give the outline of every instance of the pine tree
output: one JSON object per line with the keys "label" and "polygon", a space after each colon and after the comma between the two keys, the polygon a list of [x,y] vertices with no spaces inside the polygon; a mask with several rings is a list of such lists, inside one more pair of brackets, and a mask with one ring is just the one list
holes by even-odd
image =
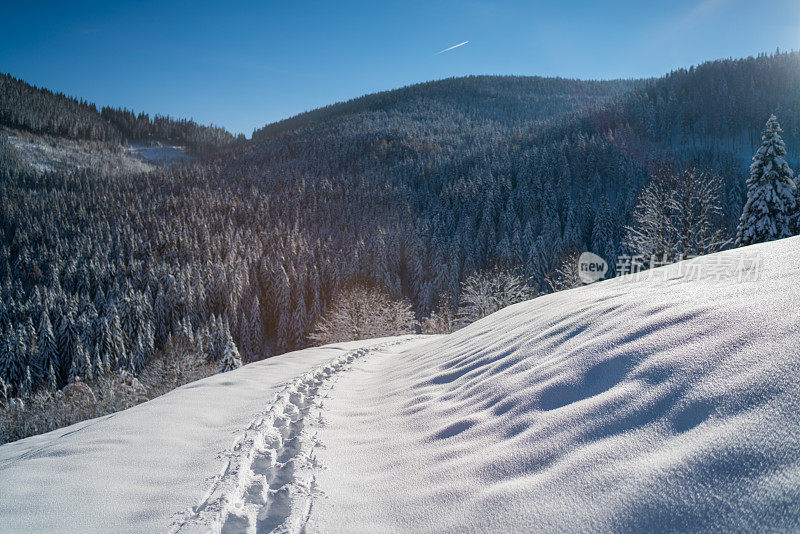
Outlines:
{"label": "pine tree", "polygon": [[73,382],[80,378],[87,380],[92,379],[92,372],[90,358],[82,343],[79,341],[76,347],[76,353],[69,371],[69,383]]}
{"label": "pine tree", "polygon": [[23,395],[32,395],[34,392],[34,387],[31,370],[30,366],[26,366],[24,374],[23,382],[21,388]]}
{"label": "pine tree", "polygon": [[281,275],[278,290],[278,300],[277,304],[279,325],[278,330],[278,345],[285,349],[291,345],[292,323],[292,312],[291,285],[288,275],[283,267],[281,267]]}
{"label": "pine tree", "polygon": [[735,245],[742,246],[791,236],[796,231],[797,203],[797,193],[792,171],[786,160],[787,151],[780,134],[782,130],[775,116],[771,115],[762,136],[762,144],[753,158],[753,162],[750,168],[750,176],[747,182],[747,200],[738,225]]}
{"label": "pine tree", "polygon": [[73,364],[77,358],[78,348],[81,344],[81,340],[74,321],[71,310],[66,315],[62,315],[57,342],[59,360],[56,368],[57,378],[60,385],[68,382]]}
{"label": "pine tree", "polygon": [[51,392],[55,392],[58,388],[58,384],[55,373],[53,365],[50,365],[48,370],[47,381],[47,389]]}
{"label": "pine tree", "polygon": [[607,250],[607,243],[612,239],[614,231],[614,225],[613,216],[610,203],[608,197],[604,195],[600,199],[594,220],[591,237],[592,243],[592,251],[604,257],[606,261],[613,262],[614,258],[606,257]]}
{"label": "pine tree", "polygon": [[296,298],[292,299],[295,304],[292,310],[291,318],[290,343],[292,348],[296,348],[300,346],[307,329],[307,320],[305,300],[303,299],[302,295],[296,295]]}
{"label": "pine tree", "polygon": [[94,377],[98,377],[104,374],[108,371],[107,366],[104,362],[100,355],[99,347],[95,345],[92,350],[91,364],[92,370],[92,374]]}
{"label": "pine tree", "polygon": [[257,296],[252,299],[248,310],[247,321],[247,325],[249,337],[249,341],[251,345],[250,349],[252,353],[249,357],[250,360],[258,359],[263,354],[264,350],[263,322],[262,317],[262,307]]}
{"label": "pine tree", "polygon": [[179,328],[179,333],[189,345],[193,345],[195,342],[195,338],[192,326],[191,321],[188,315],[181,320]]}
{"label": "pine tree", "polygon": [[24,378],[24,365],[22,348],[19,344],[19,339],[18,332],[9,327],[4,334],[0,348],[0,375],[12,391],[19,388]]}
{"label": "pine tree", "polygon": [[158,291],[155,301],[154,311],[155,333],[155,343],[159,346],[163,346],[170,332],[171,320],[171,303],[163,288],[160,285]]}
{"label": "pine tree", "polygon": [[97,345],[101,359],[106,370],[110,370],[112,366],[112,360],[115,353],[113,341],[109,324],[108,317],[102,317],[100,324],[99,337]]}
{"label": "pine tree", "polygon": [[225,340],[219,367],[219,372],[226,372],[241,367],[242,364],[240,355],[229,331],[225,331]]}
{"label": "pine tree", "polygon": [[130,361],[130,367],[133,372],[138,373],[146,365],[148,358],[147,341],[145,333],[141,333],[136,339],[132,351]]}
{"label": "pine tree", "polygon": [[9,388],[7,384],[5,382],[1,376],[0,379],[0,402],[5,403],[7,402],[9,393]]}
{"label": "pine tree", "polygon": [[112,351],[109,355],[109,364],[112,369],[129,367],[128,352],[124,342],[124,337],[120,319],[116,309],[112,309],[108,320],[109,330],[109,335]]}

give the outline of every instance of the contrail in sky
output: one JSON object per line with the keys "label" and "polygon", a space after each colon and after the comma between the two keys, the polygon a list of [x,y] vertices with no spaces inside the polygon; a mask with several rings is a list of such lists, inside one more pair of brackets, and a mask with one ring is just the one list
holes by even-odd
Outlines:
{"label": "contrail in sky", "polygon": [[471,41],[465,41],[463,42],[455,45],[440,51],[435,54],[436,55],[449,51],[467,44]]}

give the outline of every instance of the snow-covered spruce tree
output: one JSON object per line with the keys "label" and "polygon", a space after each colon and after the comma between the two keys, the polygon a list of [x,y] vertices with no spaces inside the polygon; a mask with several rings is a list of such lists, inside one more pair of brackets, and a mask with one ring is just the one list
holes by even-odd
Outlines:
{"label": "snow-covered spruce tree", "polygon": [[253,361],[259,359],[264,351],[264,344],[262,311],[262,307],[257,296],[251,299],[247,315],[248,342],[251,346],[247,349],[252,352],[248,356],[248,360]]}
{"label": "snow-covered spruce tree", "polygon": [[58,365],[56,369],[57,378],[60,386],[65,385],[68,381],[71,368],[78,352],[78,346],[81,342],[73,317],[72,312],[68,311],[66,315],[62,315],[57,340],[57,344],[59,359]]}
{"label": "snow-covered spruce tree", "polygon": [[278,334],[277,338],[278,346],[282,348],[286,348],[290,347],[291,334],[293,330],[291,321],[292,317],[291,281],[288,274],[282,265],[280,271],[278,291]]}
{"label": "snow-covered spruce tree", "polygon": [[31,396],[34,392],[34,385],[31,372],[30,366],[26,366],[24,376],[23,382],[21,388],[21,392],[23,396]]}
{"label": "snow-covered spruce tree", "polygon": [[[611,204],[607,196],[603,195],[600,200],[595,215],[591,233],[592,251],[604,257],[608,252],[608,243],[613,240],[615,228]],[[607,261],[613,259],[608,257]]]}
{"label": "snow-covered spruce tree", "polygon": [[21,341],[19,331],[9,328],[3,334],[3,339],[0,343],[0,375],[12,391],[19,391],[23,382],[25,370],[24,353],[24,346]]}
{"label": "snow-covered spruce tree", "polygon": [[58,350],[56,341],[47,309],[42,311],[38,336],[38,342],[37,347],[39,352],[38,359],[38,364],[42,371],[44,380],[49,378],[48,373],[51,368],[58,365]]}
{"label": "snow-covered spruce tree", "polygon": [[55,392],[58,388],[57,380],[53,366],[51,364],[48,370],[47,381],[47,390],[51,392]]}
{"label": "snow-covered spruce tree", "polygon": [[69,375],[69,382],[73,382],[79,378],[85,381],[93,379],[92,366],[89,355],[81,342],[77,344],[75,357],[72,362]]}
{"label": "snow-covered spruce tree", "polygon": [[241,367],[242,363],[238,350],[229,331],[226,331],[225,335],[225,339],[222,356],[220,360],[219,372],[226,372]]}
{"label": "snow-covered spruce tree", "polygon": [[202,344],[204,352],[208,361],[212,362],[220,360],[222,356],[224,336],[224,327],[219,319],[216,315],[212,314],[210,320],[205,326]]}
{"label": "snow-covered spruce tree", "polygon": [[754,157],[750,169],[750,176],[747,181],[747,200],[740,218],[735,241],[737,247],[792,236],[797,230],[797,193],[792,171],[786,160],[786,147],[780,135],[782,130],[775,116],[771,115],[762,136],[762,143]]}

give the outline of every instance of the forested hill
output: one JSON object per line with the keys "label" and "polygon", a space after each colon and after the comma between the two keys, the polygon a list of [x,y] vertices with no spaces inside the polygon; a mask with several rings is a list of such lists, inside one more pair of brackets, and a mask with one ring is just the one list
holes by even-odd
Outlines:
{"label": "forested hill", "polygon": [[481,121],[492,121],[506,125],[518,125],[588,108],[604,103],[611,97],[627,91],[643,82],[631,80],[601,81],[588,81],[532,76],[468,76],[418,84],[391,91],[385,91],[316,109],[266,126],[253,134],[253,141],[265,141],[287,131],[311,128],[332,120],[347,121],[349,116],[377,112],[404,116],[410,123],[420,119],[430,121],[442,116],[459,115],[462,120]]}
{"label": "forested hill", "polygon": [[[237,174],[290,176],[346,182],[357,177],[371,186],[402,189],[402,201],[429,222],[434,214],[438,221],[430,232],[439,232],[446,243],[452,235],[450,228],[477,228],[487,219],[500,224],[488,238],[502,248],[498,251],[488,244],[471,264],[484,265],[515,256],[534,275],[530,254],[535,236],[554,232],[545,243],[589,249],[614,258],[622,245],[622,233],[639,189],[652,169],[665,160],[678,161],[680,165],[694,165],[723,178],[721,203],[727,227],[732,230],[741,212],[748,162],[760,142],[760,133],[770,113],[776,113],[783,126],[792,165],[796,165],[800,139],[800,54],[793,52],[739,59],[714,61],[644,81],[589,82],[540,77],[476,76],[425,83],[368,96],[305,113],[255,131],[249,155],[230,161]],[[598,229],[595,219],[606,221]],[[466,225],[463,216],[473,217]]]}
{"label": "forested hill", "polygon": [[255,132],[249,151],[223,161],[214,173],[228,187],[260,187],[281,199],[273,216],[292,238],[266,260],[277,271],[281,262],[291,286],[313,276],[305,259],[316,253],[328,258],[330,288],[355,275],[371,277],[395,293],[409,297],[424,317],[443,302],[456,307],[464,279],[477,270],[498,266],[521,273],[536,289],[545,290],[547,277],[574,251],[591,250],[611,260],[626,251],[625,235],[640,189],[663,160],[696,166],[722,178],[719,202],[725,229],[731,234],[742,210],[749,159],[757,147],[766,118],[774,111],[784,124],[792,165],[797,163],[799,53],[784,53],[737,60],[714,61],[647,81],[585,82],[559,79],[479,76],[432,82],[372,95],[306,113]]}
{"label": "forested hill", "polygon": [[453,145],[457,140],[485,142],[487,137],[499,145],[534,144],[560,139],[579,133],[586,136],[622,133],[627,142],[663,149],[680,158],[693,159],[698,151],[711,149],[713,159],[727,153],[748,158],[760,141],[760,134],[767,117],[774,112],[781,122],[790,152],[800,150],[800,53],[793,52],[731,60],[712,61],[648,80],[586,81],[553,78],[502,76],[473,76],[430,82],[370,95],[314,110],[268,125],[252,134],[258,151],[269,152],[276,142],[301,159],[305,143],[316,143],[314,158],[334,158],[338,147],[326,146],[332,135],[335,143],[364,143],[369,140],[411,145],[417,142],[421,151],[431,150],[427,143]]}
{"label": "forested hill", "polygon": [[546,139],[562,138],[572,133],[581,133],[588,136],[628,130],[640,141],[654,142],[682,157],[702,148],[750,157],[750,151],[760,142],[760,133],[767,116],[774,112],[781,122],[790,151],[796,148],[800,138],[800,53],[792,52],[733,60],[712,61],[648,80],[584,81],[555,78],[500,76],[472,76],[425,83],[370,95],[307,112],[266,126],[252,134],[256,143],[280,142],[292,148],[307,141],[321,142],[332,132],[349,142],[371,137],[398,141],[403,138],[425,142],[447,142],[448,138],[470,139],[479,130],[496,138],[510,133],[515,139],[527,135],[537,144],[543,135]]}
{"label": "forested hill", "polygon": [[187,146],[199,154],[213,153],[236,142],[234,136],[221,127],[200,125],[191,120],[179,119],[157,115],[151,118],[147,113],[134,114],[131,110],[105,107],[100,110],[92,103],[31,85],[8,74],[0,73],[0,126],[18,128],[35,133],[67,138],[117,143],[124,142],[160,142]]}

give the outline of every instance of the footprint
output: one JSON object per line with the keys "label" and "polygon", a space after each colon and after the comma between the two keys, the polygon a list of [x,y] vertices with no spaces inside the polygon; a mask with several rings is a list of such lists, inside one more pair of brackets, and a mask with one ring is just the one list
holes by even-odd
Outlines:
{"label": "footprint", "polygon": [[301,523],[307,521],[312,505],[312,498],[322,494],[312,470],[324,468],[317,460],[314,449],[323,446],[311,427],[323,424],[322,408],[330,378],[364,355],[405,341],[399,340],[352,351],[287,383],[282,391],[277,393],[266,413],[253,420],[236,442],[226,467],[216,481],[205,500],[188,513],[188,517],[178,523],[173,532],[219,531],[228,534],[247,532],[266,533],[287,525],[294,507],[302,513]]}

